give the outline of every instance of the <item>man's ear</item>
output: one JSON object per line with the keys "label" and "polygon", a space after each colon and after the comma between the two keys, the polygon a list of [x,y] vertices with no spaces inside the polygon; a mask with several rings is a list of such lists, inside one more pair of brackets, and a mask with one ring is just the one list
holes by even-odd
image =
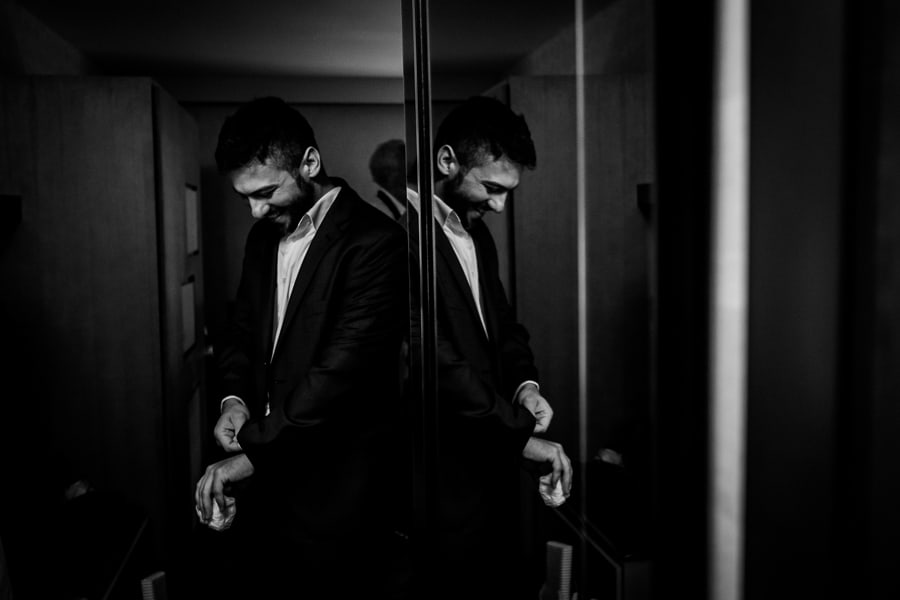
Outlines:
{"label": "man's ear", "polygon": [[438,149],[436,157],[436,164],[438,172],[444,177],[453,178],[460,169],[460,166],[453,148],[445,144]]}
{"label": "man's ear", "polygon": [[311,146],[307,148],[301,164],[300,171],[301,176],[307,181],[314,179],[319,173],[321,169],[321,158],[318,150]]}

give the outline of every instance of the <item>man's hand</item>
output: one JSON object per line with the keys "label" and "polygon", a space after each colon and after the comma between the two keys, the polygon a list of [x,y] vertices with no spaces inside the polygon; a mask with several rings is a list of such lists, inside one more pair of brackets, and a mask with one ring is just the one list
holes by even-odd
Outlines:
{"label": "man's hand", "polygon": [[572,481],[572,468],[569,459],[565,453],[561,444],[540,438],[530,437],[523,450],[523,457],[538,462],[549,462],[552,466],[550,489],[554,489],[558,481],[562,480],[562,489],[566,498],[570,495]]}
{"label": "man's hand", "polygon": [[539,393],[538,388],[534,385],[529,383],[523,386],[519,392],[516,400],[531,413],[535,417],[536,421],[533,433],[543,433],[548,429],[553,416],[553,411],[548,401]]}
{"label": "man's hand", "polygon": [[237,438],[238,433],[243,425],[249,418],[249,411],[245,405],[238,401],[232,398],[225,401],[223,407],[223,411],[216,424],[214,430],[214,436],[218,445],[228,452],[234,452],[242,450]]}
{"label": "man's hand", "polygon": [[239,454],[210,465],[206,469],[204,474],[197,483],[195,490],[195,502],[200,511],[201,523],[208,524],[213,514],[213,500],[218,504],[220,511],[225,512],[226,505],[224,495],[225,484],[243,480],[251,476],[254,472],[254,467],[245,454]]}

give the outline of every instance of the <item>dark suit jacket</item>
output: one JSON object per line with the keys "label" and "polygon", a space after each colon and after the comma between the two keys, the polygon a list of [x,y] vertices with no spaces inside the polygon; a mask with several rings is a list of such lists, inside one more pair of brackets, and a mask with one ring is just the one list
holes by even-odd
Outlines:
{"label": "dark suit jacket", "polygon": [[383,190],[379,189],[376,194],[376,198],[387,208],[394,220],[399,221],[405,211],[399,200],[395,199],[389,194]]}
{"label": "dark suit jacket", "polygon": [[[481,299],[488,332],[487,337],[478,316],[474,299],[456,255],[440,227],[435,230],[438,328],[438,389],[440,410],[441,438],[439,442],[441,543],[447,564],[475,577],[475,571],[509,557],[518,540],[517,536],[521,453],[534,428],[535,418],[525,409],[512,403],[512,397],[519,383],[538,378],[526,331],[515,319],[499,278],[496,248],[485,225],[477,221],[470,230],[477,253]],[[418,213],[410,207],[411,249],[414,257],[418,255]]]}
{"label": "dark suit jacket", "polygon": [[[392,501],[384,482],[390,458],[385,436],[391,436],[399,408],[399,356],[402,340],[408,331],[407,242],[402,227],[359,198],[345,182],[337,181],[342,187],[309,248],[293,288],[276,348],[273,355],[276,260],[280,231],[265,221],[256,222],[248,236],[234,318],[220,361],[224,376],[223,392],[241,397],[251,409],[251,419],[242,427],[237,438],[255,468],[244,503],[239,499],[238,520],[250,509],[256,526],[315,554],[317,544],[368,536],[372,531],[394,527],[386,512]],[[267,399],[272,413],[263,417]]]}

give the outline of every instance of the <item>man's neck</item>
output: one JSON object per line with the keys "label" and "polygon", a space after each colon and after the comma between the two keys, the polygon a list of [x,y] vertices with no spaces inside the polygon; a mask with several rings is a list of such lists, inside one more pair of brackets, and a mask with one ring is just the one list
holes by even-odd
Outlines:
{"label": "man's neck", "polygon": [[337,186],[335,184],[330,177],[325,176],[310,182],[313,187],[314,194],[313,195],[314,199],[313,204]]}
{"label": "man's neck", "polygon": [[445,191],[449,180],[445,177],[434,181],[434,195],[435,195],[443,199],[446,195]]}

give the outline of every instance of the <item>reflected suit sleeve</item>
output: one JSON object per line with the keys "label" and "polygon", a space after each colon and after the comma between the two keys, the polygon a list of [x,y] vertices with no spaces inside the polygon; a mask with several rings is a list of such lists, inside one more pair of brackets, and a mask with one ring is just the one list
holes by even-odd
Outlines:
{"label": "reflected suit sleeve", "polygon": [[[442,415],[448,419],[446,426],[456,429],[461,438],[467,435],[476,436],[519,456],[534,428],[535,420],[529,411],[511,401],[511,393],[507,394],[492,375],[490,365],[473,363],[454,342],[448,329],[465,325],[460,323],[450,323],[451,317],[445,306],[438,306],[437,333],[438,389]],[[410,349],[415,349],[421,340],[418,313],[418,250],[415,235],[412,239],[410,277],[414,301],[412,319],[412,338],[415,342]],[[446,280],[450,277],[441,264],[436,264],[436,276],[445,280],[438,283],[438,295],[450,284]],[[414,362],[419,358],[413,353]],[[439,299],[439,305],[446,304]]]}

